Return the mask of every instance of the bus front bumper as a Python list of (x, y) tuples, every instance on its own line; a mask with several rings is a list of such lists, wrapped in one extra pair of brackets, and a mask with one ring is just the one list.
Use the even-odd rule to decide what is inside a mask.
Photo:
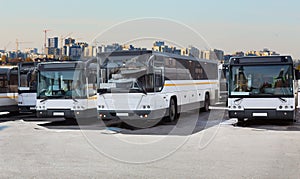
[(18, 108), (19, 108), (19, 112), (22, 113), (32, 113), (36, 112), (36, 110), (35, 106), (23, 106), (19, 105)]
[(113, 110), (98, 110), (98, 114), (101, 120), (102, 119), (112, 119), (131, 120), (143, 120), (157, 119), (165, 117), (167, 113), (167, 109), (160, 109), (158, 110), (135, 110), (131, 111)]
[(75, 111), (73, 110), (65, 110), (60, 109), (56, 110), (54, 109), (52, 110), (37, 110), (36, 114), (38, 118), (44, 118), (57, 117), (74, 118), (75, 118)]
[(49, 110), (37, 110), (36, 114), (38, 118), (47, 118), (56, 117), (73, 118), (93, 118), (91, 117), (97, 118), (96, 111), (96, 109), (78, 110), (59, 109), (58, 109), (53, 109)]
[(242, 111), (238, 111), (230, 110), (229, 113), (229, 118), (238, 118), (239, 120), (242, 119), (275, 119), (290, 120), (294, 119), (295, 115), (295, 112), (293, 111), (286, 111), (268, 110), (260, 110), (250, 109), (252, 110), (247, 109)]

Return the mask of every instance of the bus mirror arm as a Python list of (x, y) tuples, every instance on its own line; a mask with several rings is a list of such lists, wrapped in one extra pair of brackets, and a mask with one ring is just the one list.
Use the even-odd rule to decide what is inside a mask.
[(147, 93), (144, 87), (142, 87), (144, 86), (140, 87), (141, 91), (146, 95), (147, 95)]
[(295, 74), (296, 80), (300, 80), (300, 70), (296, 69), (295, 72)]

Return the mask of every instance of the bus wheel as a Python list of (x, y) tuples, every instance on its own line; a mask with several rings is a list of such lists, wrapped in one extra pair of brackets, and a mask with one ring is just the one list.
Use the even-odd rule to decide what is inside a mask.
[(211, 109), (209, 109), (210, 103), (210, 98), (208, 93), (206, 93), (205, 96), (204, 107), (202, 108), (201, 109), (202, 112), (207, 112)]
[(171, 122), (176, 121), (178, 117), (177, 110), (177, 105), (175, 100), (173, 99), (175, 98), (171, 98), (170, 100), (169, 109), (169, 122)]
[(245, 122), (243, 118), (238, 118), (238, 120), (236, 126), (242, 127), (246, 127), (247, 125), (246, 120)]

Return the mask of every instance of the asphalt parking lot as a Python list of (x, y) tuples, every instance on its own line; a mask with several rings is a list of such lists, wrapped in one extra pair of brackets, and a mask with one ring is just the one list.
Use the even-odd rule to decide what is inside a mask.
[(228, 119), (226, 111), (216, 107), (211, 112), (203, 113), (192, 111), (181, 115), (180, 119), (177, 123), (163, 122), (153, 127), (145, 129), (133, 129), (117, 122), (105, 123), (96, 120), (88, 121), (65, 121), (61, 118), (42, 120), (29, 115), (2, 116), (0, 124), (0, 178), (74, 178), (84, 177), (95, 178), (199, 178), (300, 178), (300, 156), (300, 125), (299, 121), (293, 124), (279, 121), (250, 121), (246, 127), (235, 126), (236, 120)]

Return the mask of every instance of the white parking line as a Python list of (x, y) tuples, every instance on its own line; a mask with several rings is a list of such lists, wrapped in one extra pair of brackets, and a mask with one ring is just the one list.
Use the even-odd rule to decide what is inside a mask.
[(230, 119), (225, 121), (220, 124), (222, 125), (232, 125), (237, 124), (238, 121), (237, 118), (232, 118)]
[(9, 112), (0, 112), (0, 115), (5, 115), (9, 114)]

